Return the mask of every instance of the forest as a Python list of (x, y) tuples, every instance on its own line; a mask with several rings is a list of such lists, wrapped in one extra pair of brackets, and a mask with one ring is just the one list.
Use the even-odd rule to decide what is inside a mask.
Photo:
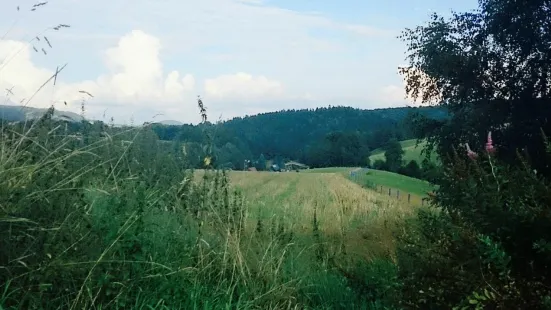
[[(312, 167), (340, 167), (369, 166), (368, 158), (372, 150), (383, 147), (390, 142), (418, 138), (414, 125), (422, 118), (438, 121), (446, 120), (448, 116), (446, 111), (438, 107), (406, 108), (395, 108), (371, 110), (364, 110), (347, 107), (331, 107), (306, 110), (289, 110), (237, 118), (215, 124), (207, 123), (198, 125), (170, 126), (153, 124), (153, 129), (161, 140), (182, 143), (191, 151), (200, 152), (200, 144), (204, 142), (202, 135), (204, 131), (212, 132), (215, 161), (217, 166), (241, 170), (245, 160), (257, 161), (260, 157), (277, 162), (296, 160)], [(199, 159), (201, 156), (191, 156)], [(201, 165), (198, 159), (196, 164)]]

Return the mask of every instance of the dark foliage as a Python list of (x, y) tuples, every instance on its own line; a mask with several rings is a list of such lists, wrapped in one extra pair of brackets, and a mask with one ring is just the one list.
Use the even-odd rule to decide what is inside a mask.
[(414, 120), (417, 134), (428, 136), (431, 147), (435, 147), (443, 163), (445, 173), (438, 177), (439, 188), (432, 200), (434, 211), (421, 213), (419, 219), (410, 224), (399, 251), (399, 263), (404, 286), (404, 303), (411, 308), (436, 309), (448, 308), (463, 309), (550, 309), (551, 257), (549, 234), (551, 230), (551, 201), (549, 180), (551, 176), (549, 145), (545, 139), (551, 130), (551, 1), (480, 0), (477, 12), (455, 13), (451, 18), (445, 19), (435, 14), (427, 25), (407, 30), (402, 37), (408, 42), (410, 66), (402, 69), (406, 76), (408, 93), (426, 102), (436, 102), (450, 111), (450, 118), (446, 120), (428, 120), (421, 117)]
[(406, 164), (408, 165), (403, 166), (398, 169), (398, 173), (415, 178), (417, 178), (422, 179), (420, 178), (426, 179), (426, 175), (423, 175), (422, 171), (419, 165), (415, 160), (411, 160), (411, 161)]
[(549, 1), (541, 0), (526, 2), (506, 0), (481, 0), (478, 11), (463, 13), (454, 13), (453, 17), (447, 20), (435, 14), (427, 25), (405, 31), (403, 38), (410, 44), (408, 49), (410, 66), (401, 69), (406, 76), (408, 93), (424, 102), (436, 102), (447, 108), (452, 117), (444, 122), (431, 122), (425, 130), (444, 161), (451, 161), (452, 150), (461, 144), (482, 145), (488, 131), (492, 132), (500, 148), (499, 158), (513, 165), (518, 165), (516, 150), (526, 150), (532, 165), (544, 176), (551, 176), (551, 167), (545, 162), (540, 137), (540, 128), (547, 134), (551, 133), (551, 18)]
[(386, 165), (387, 169), (392, 172), (397, 172), (401, 168), (402, 164), (402, 160), (404, 152), (399, 142), (395, 139), (391, 139), (383, 147)]

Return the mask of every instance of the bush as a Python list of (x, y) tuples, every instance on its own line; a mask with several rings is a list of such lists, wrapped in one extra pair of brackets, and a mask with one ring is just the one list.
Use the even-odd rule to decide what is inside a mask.
[(510, 167), (495, 159), (493, 146), (482, 156), (477, 156), (473, 151), (469, 152), (470, 159), (456, 154), (452, 164), (445, 171), (446, 177), (441, 179), (440, 186), (432, 200), (434, 210), (429, 213), (420, 213), (417, 221), (408, 225), (408, 235), (403, 235), (399, 263), (404, 282), (406, 301), (412, 306), (421, 306), (426, 309), (448, 308), (454, 306), (478, 305), (491, 308), (506, 309), (520, 308), (543, 309), (550, 295), (548, 288), (551, 284), (551, 239), (548, 233), (551, 229), (551, 188), (548, 182), (535, 174), (523, 157), (519, 155), (523, 168)]
[(387, 170), (387, 166), (385, 161), (380, 159), (378, 159), (374, 161), (373, 166), (372, 164), (373, 169), (380, 170)]
[(403, 166), (399, 168), (398, 173), (411, 177), (416, 178), (421, 178), (422, 176), (421, 170), (418, 164), (415, 160), (411, 160), (406, 166)]
[(442, 172), (442, 168), (438, 166), (432, 162), (427, 159), (424, 159), (421, 166), (421, 178), (428, 181), (432, 183), (438, 183), (438, 181), (442, 176), (443, 178)]

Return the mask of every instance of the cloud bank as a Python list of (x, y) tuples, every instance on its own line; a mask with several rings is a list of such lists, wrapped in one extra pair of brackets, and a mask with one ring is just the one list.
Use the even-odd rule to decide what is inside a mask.
[[(13, 93), (6, 93), (12, 102), (23, 102), (33, 96), (30, 106), (47, 107), (54, 103), (56, 108), (79, 112), (81, 101), (86, 98), (86, 116), (101, 119), (104, 114), (124, 123), (133, 118), (140, 122), (148, 120), (157, 113), (165, 113), (165, 118), (189, 122), (200, 121), (196, 105), (197, 95), (202, 96), (214, 119), (221, 114), (223, 118), (290, 108), (305, 108), (332, 105), (350, 105), (365, 108), (406, 105), (401, 82), (395, 75), (395, 60), (384, 61), (382, 56), (393, 57), (391, 53), (376, 49), (369, 42), (394, 45), (391, 31), (367, 25), (339, 22), (320, 14), (305, 13), (266, 5), (263, 1), (224, 0), (184, 1), (166, 0), (162, 2), (145, 0), (128, 7), (123, 0), (84, 2), (69, 0), (60, 0), (61, 5), (49, 7), (42, 15), (56, 16), (68, 13), (70, 23), (80, 25), (79, 29), (49, 34), (53, 49), (46, 47), (44, 41), (0, 38), (0, 91), (10, 89)], [(27, 28), (8, 29), (7, 33), (33, 35), (48, 22), (36, 17)], [(57, 78), (55, 87), (50, 83), (34, 94), (65, 60), (69, 64)], [(93, 18), (86, 17), (89, 11), (96, 12)], [(9, 27), (0, 22), (0, 31)], [(79, 90), (92, 93), (91, 99)], [(40, 52), (44, 46), (48, 56)]]

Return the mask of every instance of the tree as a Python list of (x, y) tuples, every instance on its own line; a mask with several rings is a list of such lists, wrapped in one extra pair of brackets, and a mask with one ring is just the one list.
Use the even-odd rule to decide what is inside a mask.
[(380, 170), (388, 170), (386, 162), (380, 159), (378, 159), (374, 161), (373, 166), (372, 164), (373, 169)]
[(441, 177), (442, 172), (440, 167), (439, 167), (431, 161), (425, 158), (422, 163), (421, 170), (421, 178), (428, 181), (432, 183), (437, 183), (439, 178)]
[(273, 161), (273, 163), (279, 167), (280, 169), (284, 168), (285, 164), (283, 158), (281, 156), (277, 155), (276, 155)]
[(266, 163), (267, 165), (266, 159), (264, 155), (265, 154), (261, 154), (257, 162), (256, 168), (258, 171), (262, 171), (266, 170)]
[[(448, 20), (435, 14), (427, 25), (406, 30), (403, 37), (408, 44), (410, 66), (401, 69), (407, 84), (406, 90), (409, 95), (426, 103), (432, 102), (447, 108), (451, 116), (448, 120), (426, 122), (422, 132), (429, 137), (429, 147), (435, 147), (444, 167), (443, 177), (438, 178), (439, 187), (431, 201), (442, 211), (437, 214), (421, 214), (415, 226), (419, 232), (402, 251), (404, 286), (412, 300), (406, 301), (427, 308), (461, 308), (471, 303), (481, 308), (506, 309), (549, 309), (549, 288), (551, 284), (551, 241), (548, 233), (551, 229), (549, 185), (551, 170), (550, 146), (545, 139), (551, 132), (551, 4), (548, 0), (521, 1), (504, 0), (480, 0), (477, 12), (454, 13)], [(479, 293), (490, 289), (494, 292), (481, 299)], [(430, 288), (431, 292), (417, 298), (419, 290), (426, 292)], [(431, 261), (431, 265), (423, 265), (422, 261)]]
[(452, 117), (426, 132), (429, 136), (430, 147), (436, 147), (444, 163), (450, 162), (454, 148), (465, 150), (464, 144), (483, 145), (488, 131), (492, 132), (495, 141), (499, 141), (500, 151), (496, 156), (513, 165), (519, 165), (516, 152), (524, 150), (540, 175), (551, 177), (551, 166), (545, 163), (545, 150), (542, 143), (540, 129), (548, 136), (551, 132), (551, 40), (551, 18), (549, 0), (520, 1), (500, 0), (480, 0), (477, 12), (455, 13), (449, 20), (434, 14), (428, 24), (404, 31), (402, 38), (408, 45), (409, 66), (400, 69), (407, 82), (406, 91), (411, 97), (426, 103), (435, 103), (447, 108)]
[(399, 173), (408, 176), (415, 178), (421, 178), (422, 175), (421, 170), (418, 164), (415, 160), (410, 160), (409, 163), (400, 169), (399, 168)]
[(236, 168), (242, 171), (245, 158), (242, 152), (233, 144), (228, 142), (221, 148), (216, 150), (219, 166), (223, 167), (227, 167)]
[(388, 170), (393, 172), (397, 172), (402, 165), (402, 160), (404, 152), (399, 142), (395, 139), (390, 139), (384, 147), (386, 164)]

